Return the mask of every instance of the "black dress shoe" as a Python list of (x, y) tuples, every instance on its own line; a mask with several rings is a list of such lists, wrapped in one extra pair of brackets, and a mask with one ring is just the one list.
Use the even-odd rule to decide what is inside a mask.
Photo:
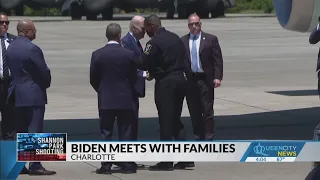
[(112, 174), (111, 167), (106, 167), (102, 166), (101, 168), (96, 170), (96, 174), (110, 174), (108, 175)]
[(55, 171), (51, 171), (44, 169), (46, 168), (41, 167), (38, 169), (29, 169), (29, 175), (53, 175), (57, 173)]
[(137, 170), (142, 170), (146, 168), (145, 165), (141, 164), (137, 164)]
[(24, 166), (20, 173), (21, 174), (29, 174), (29, 170), (25, 167)]
[(124, 168), (121, 168), (120, 173), (127, 174), (132, 174), (137, 172), (137, 169), (132, 167), (128, 167)]
[(174, 169), (172, 163), (168, 162), (170, 163), (164, 162), (160, 162), (153, 166), (150, 166), (149, 169), (151, 171), (173, 171)]
[(117, 163), (117, 165), (119, 168), (117, 171), (117, 172), (125, 174), (129, 174), (136, 173), (137, 171), (137, 164), (133, 162), (124, 162), (120, 163)]
[(195, 167), (195, 166), (194, 162), (179, 162), (174, 165), (174, 169), (184, 169), (188, 168)]

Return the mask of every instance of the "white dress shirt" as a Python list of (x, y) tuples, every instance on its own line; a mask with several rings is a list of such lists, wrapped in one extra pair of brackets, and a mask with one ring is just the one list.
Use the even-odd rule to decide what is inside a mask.
[(192, 55), (191, 53), (192, 49), (193, 37), (196, 36), (190, 33), (189, 43), (190, 55), (191, 61), (199, 61), (197, 62), (198, 66), (198, 69), (197, 67), (198, 71), (196, 72), (204, 72), (202, 68), (201, 62), (200, 59), (199, 51), (201, 39), (201, 32), (197, 35), (198, 37), (197, 41), (196, 39), (197, 56), (198, 56), (197, 60), (193, 59), (192, 60)]
[(115, 41), (108, 41), (107, 45), (108, 44), (119, 44), (119, 42)]
[[(3, 75), (3, 63), (2, 50), (2, 46), (0, 41), (0, 76), (2, 79)], [(4, 38), (6, 49), (8, 48), (9, 44), (8, 40), (9, 40), (7, 36), (7, 32), (4, 36)], [(10, 71), (9, 69), (9, 73), (10, 75)]]

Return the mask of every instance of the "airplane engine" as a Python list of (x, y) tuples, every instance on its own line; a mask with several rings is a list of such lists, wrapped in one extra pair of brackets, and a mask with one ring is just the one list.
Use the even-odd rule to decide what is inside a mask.
[(115, 0), (85, 0), (83, 1), (84, 5), (85, 9), (86, 9), (91, 12), (99, 13), (103, 11), (105, 9), (110, 7), (114, 8), (113, 7)]
[(282, 27), (288, 30), (296, 31), (301, 32), (311, 32), (315, 27), (318, 22), (318, 19), (320, 15), (320, 0), (273, 0), (273, 2), (278, 21)]
[(36, 3), (38, 3), (49, 7), (51, 6), (55, 7), (57, 6), (61, 6), (64, 2), (66, 0), (30, 0)]
[(14, 9), (23, 3), (25, 0), (0, 0), (0, 6), (5, 9), (9, 10)]

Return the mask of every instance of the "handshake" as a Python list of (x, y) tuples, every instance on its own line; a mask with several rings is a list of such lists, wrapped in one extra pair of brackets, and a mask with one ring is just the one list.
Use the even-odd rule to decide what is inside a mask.
[(146, 72), (146, 79), (149, 81), (153, 80), (153, 78), (147, 70)]

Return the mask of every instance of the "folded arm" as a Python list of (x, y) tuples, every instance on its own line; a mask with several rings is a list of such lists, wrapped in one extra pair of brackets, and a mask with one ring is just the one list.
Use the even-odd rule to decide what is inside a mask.
[(47, 65), (45, 61), (44, 56), (42, 51), (38, 46), (34, 46), (31, 50), (32, 51), (30, 57), (30, 58), (32, 61), (36, 66), (40, 74), (44, 88), (49, 88), (51, 84), (51, 74), (50, 70)]

